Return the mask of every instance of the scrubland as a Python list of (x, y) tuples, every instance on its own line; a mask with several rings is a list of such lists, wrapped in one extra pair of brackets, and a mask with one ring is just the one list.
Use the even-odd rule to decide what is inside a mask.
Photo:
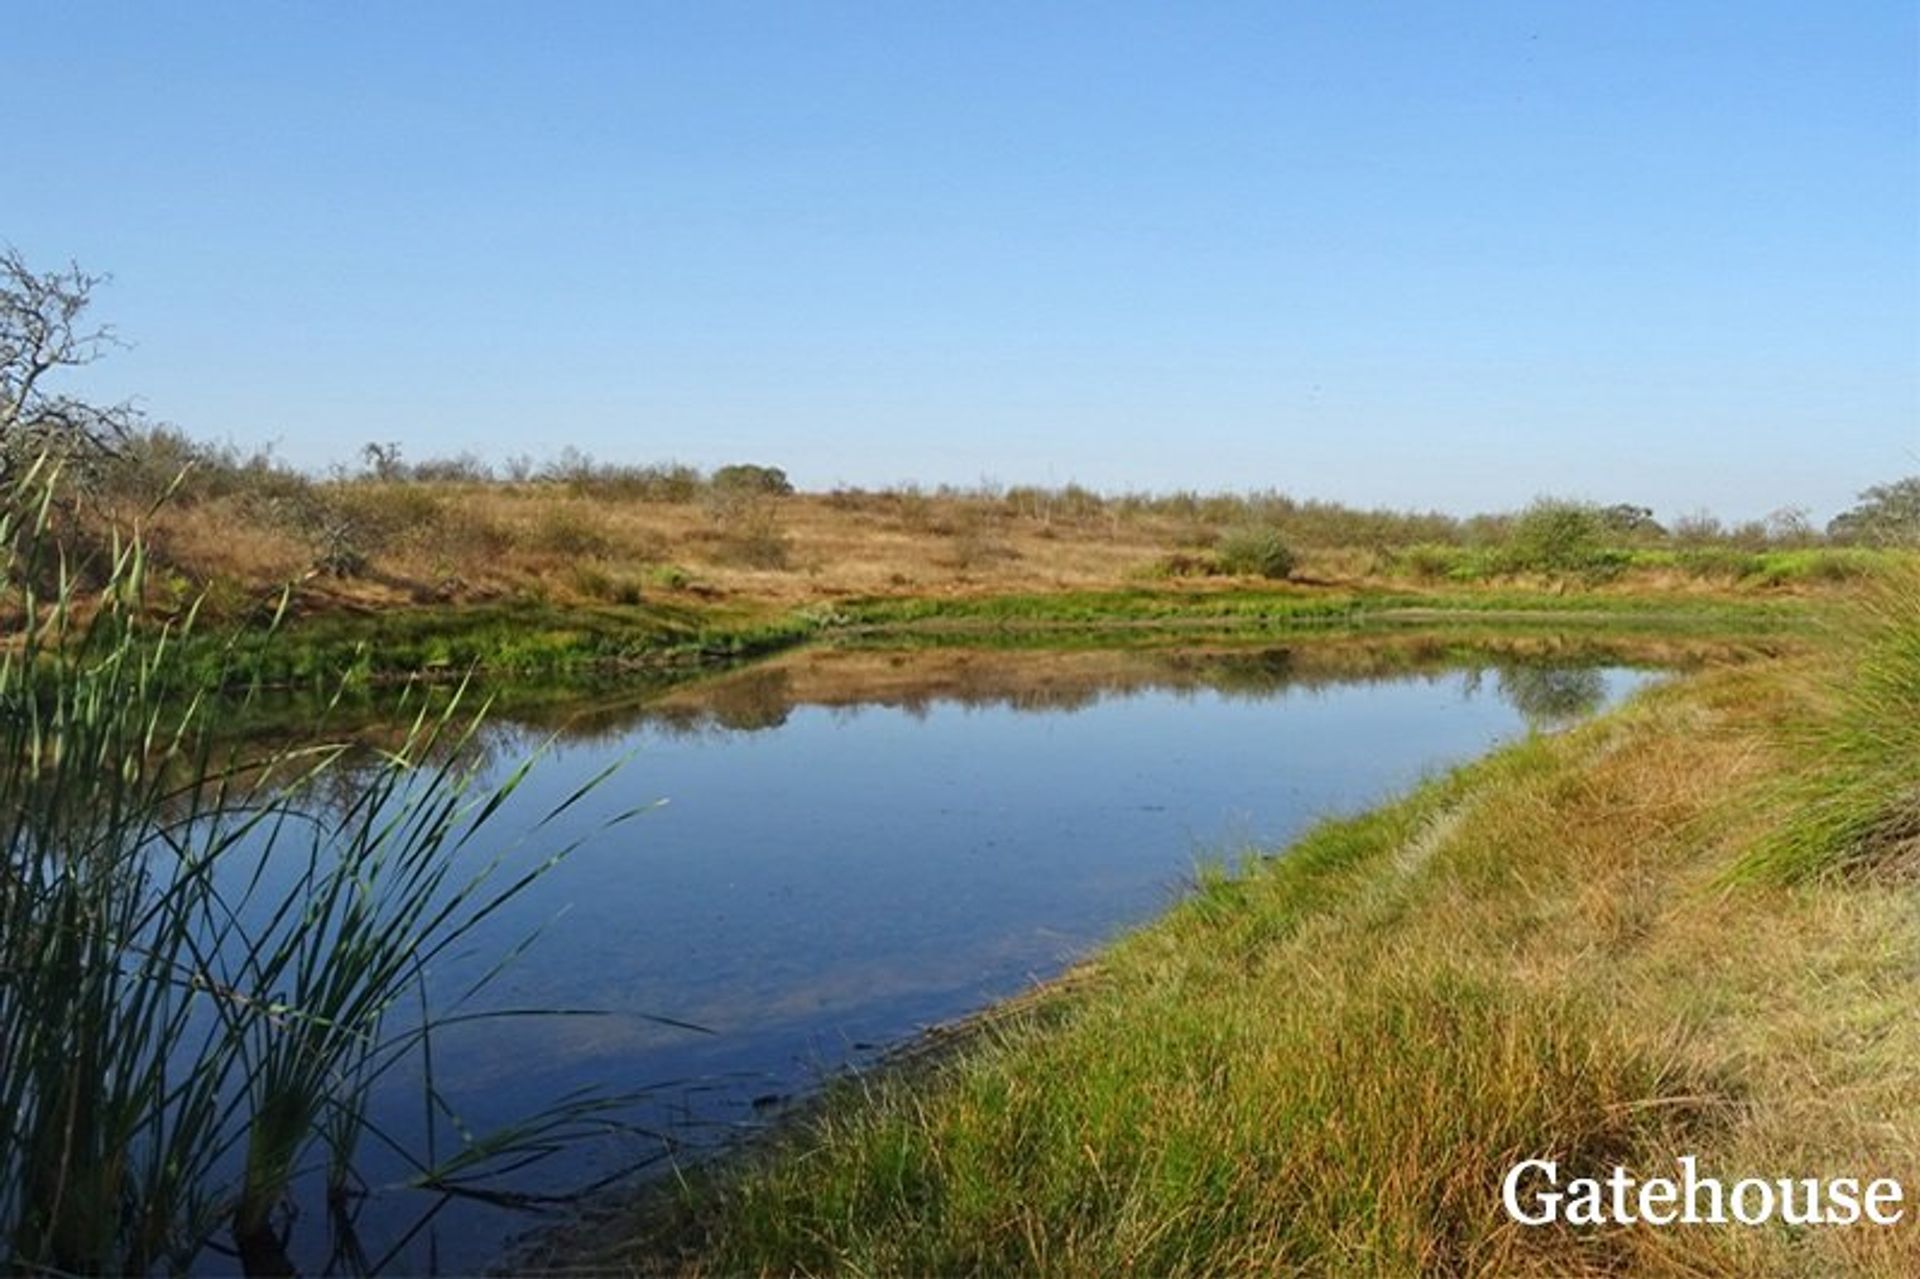
[(699, 608), (723, 602), (773, 611), (853, 598), (964, 596), (1158, 587), (1198, 593), (1283, 581), (1301, 586), (1465, 592), (1492, 589), (1614, 593), (1821, 593), (1880, 575), (1890, 556), (1868, 543), (1826, 537), (1793, 511), (1734, 528), (1702, 515), (1659, 526), (1643, 508), (1543, 500), (1521, 511), (1475, 516), (1360, 509), (1277, 494), (1099, 494), (1077, 486), (853, 489), (798, 494), (777, 468), (741, 465), (706, 474), (679, 466), (601, 466), (577, 455), (539, 469), (521, 462), (502, 475), (471, 459), (406, 466), (390, 453), (364, 471), (316, 480), (274, 463), (154, 431), (127, 442), (91, 485), (86, 518), (97, 526), (142, 527), (164, 591), (223, 613), (241, 611), (294, 582), (297, 611), (350, 613), (404, 606), (660, 604)]

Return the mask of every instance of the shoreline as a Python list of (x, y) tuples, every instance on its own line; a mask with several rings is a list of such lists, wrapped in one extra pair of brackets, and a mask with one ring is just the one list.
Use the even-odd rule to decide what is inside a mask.
[(1741, 637), (1804, 635), (1818, 624), (1821, 602), (1794, 597), (1529, 592), (1409, 594), (1403, 591), (1291, 590), (1064, 592), (1037, 594), (857, 600), (784, 612), (656, 606), (558, 606), (530, 603), (473, 607), (423, 606), (370, 613), (326, 612), (295, 618), (271, 633), (254, 628), (194, 642), (185, 665), (205, 685), (291, 689), (348, 684), (371, 687), (454, 682), (473, 676), (502, 679), (713, 671), (817, 643), (881, 644), (990, 639), (1005, 643), (1148, 636), (1321, 634), (1340, 625), (1384, 631), (1420, 625), (1531, 629), (1546, 627), (1690, 632)]

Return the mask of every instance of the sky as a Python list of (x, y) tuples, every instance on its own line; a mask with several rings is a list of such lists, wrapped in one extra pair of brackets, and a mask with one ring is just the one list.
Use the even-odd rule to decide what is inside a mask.
[(71, 384), (92, 396), (135, 396), (155, 418), (315, 468), (352, 461), (365, 441), (398, 441), (407, 455), (551, 456), (570, 445), (607, 461), (778, 464), (802, 485), (1075, 481), (1102, 489), (1278, 489), (1304, 497), (1458, 512), (1516, 507), (1543, 493), (1745, 518), (1796, 505), (1824, 520), (1865, 486), (1920, 471), (1920, 7), (1908, 0), (1571, 3), (759, 3), (203, 3), (11, 5), (7, 11), (0, 236), (35, 262), (111, 272), (96, 307), (133, 344)]

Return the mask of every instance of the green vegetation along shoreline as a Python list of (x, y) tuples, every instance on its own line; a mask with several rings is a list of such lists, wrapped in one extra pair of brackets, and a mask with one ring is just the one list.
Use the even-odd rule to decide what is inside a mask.
[(201, 639), (182, 668), (200, 682), (333, 687), (339, 681), (376, 683), (479, 675), (545, 677), (627, 670), (690, 671), (759, 658), (813, 641), (918, 644), (944, 640), (1062, 643), (1150, 632), (1272, 633), (1455, 622), (1496, 627), (1618, 627), (1727, 635), (1794, 634), (1818, 627), (1822, 603), (1797, 598), (1507, 591), (1380, 591), (1297, 587), (1284, 590), (1136, 590), (860, 600), (783, 611), (738, 606), (505, 604), (324, 612), (215, 639)]
[(1568, 1176), (1668, 1169), (1681, 1153), (1726, 1176), (1913, 1175), (1920, 1149), (1920, 1021), (1911, 961), (1920, 939), (1910, 888), (1920, 759), (1920, 609), (1912, 597), (1881, 604), (1851, 639), (1769, 662), (1708, 670), (1659, 687), (1583, 727), (1514, 745), (1365, 815), (1324, 825), (1286, 853), (1213, 876), (1167, 916), (1112, 945), (1070, 980), (1000, 1012), (917, 1064), (842, 1082), (756, 1150), (688, 1176), (571, 1245), (566, 1264), (681, 1273), (1094, 1273), (1823, 1274), (1912, 1272), (1920, 1256), (1914, 1230), (1521, 1228), (1501, 1211), (1501, 1176), (1521, 1158), (1556, 1158)]

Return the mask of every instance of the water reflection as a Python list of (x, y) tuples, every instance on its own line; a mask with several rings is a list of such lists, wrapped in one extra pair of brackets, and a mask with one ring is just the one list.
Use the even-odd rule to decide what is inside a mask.
[(1600, 670), (1593, 668), (1510, 664), (1494, 667), (1499, 695), (1536, 729), (1561, 727), (1593, 712), (1603, 703), (1606, 693), (1605, 680)]
[[(1277, 644), (1189, 643), (1173, 648), (1067, 651), (948, 647), (910, 650), (814, 648), (715, 676), (680, 683), (588, 680), (566, 685), (469, 689), (467, 706), (490, 701), (487, 732), (470, 746), (503, 760), (518, 757), (553, 739), (569, 743), (617, 741), (637, 731), (679, 736), (776, 731), (801, 707), (893, 708), (922, 719), (942, 704), (1043, 714), (1081, 711), (1105, 701), (1153, 692), (1264, 700), (1283, 692), (1387, 681), (1441, 681), (1467, 671), (1472, 693), (1491, 675), (1494, 692), (1538, 729), (1561, 727), (1598, 706), (1600, 668), (1679, 670), (1710, 661), (1740, 660), (1763, 651), (1750, 645), (1681, 640), (1598, 640), (1585, 635), (1463, 640), (1452, 634), (1414, 634), (1378, 639)], [(388, 693), (327, 707), (291, 699), (256, 716), (244, 729), (264, 741), (325, 734), (371, 747), (388, 746), (422, 699), (438, 704), (450, 690), (429, 688), (410, 692), (404, 709)]]

